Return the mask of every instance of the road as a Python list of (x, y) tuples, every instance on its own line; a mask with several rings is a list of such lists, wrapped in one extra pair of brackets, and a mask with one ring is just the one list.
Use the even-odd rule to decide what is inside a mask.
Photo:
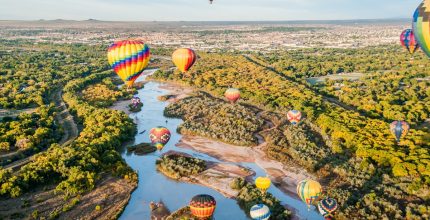
[[(63, 128), (64, 134), (62, 138), (59, 142), (60, 145), (65, 146), (69, 144), (77, 137), (79, 132), (76, 124), (73, 117), (68, 110), (66, 105), (62, 99), (62, 90), (58, 89), (52, 96), (51, 100), (53, 100), (57, 108), (58, 112), (55, 118), (57, 123)], [(10, 169), (16, 171), (21, 167), (30, 162), (33, 156), (31, 156), (14, 162), (5, 166), (4, 169)], [(13, 153), (19, 153), (18, 151)]]

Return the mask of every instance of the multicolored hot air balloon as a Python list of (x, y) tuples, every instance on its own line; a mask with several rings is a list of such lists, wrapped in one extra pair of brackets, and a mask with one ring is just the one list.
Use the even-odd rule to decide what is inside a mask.
[(338, 207), (338, 205), (335, 199), (330, 198), (326, 198), (319, 201), (318, 205), (318, 209), (321, 215), (322, 215), (328, 220), (332, 218), (333, 218), (332, 213), (334, 213)]
[(230, 88), (226, 90), (225, 94), (224, 94), (227, 99), (233, 104), (237, 102), (240, 97), (240, 91), (238, 89), (232, 88)]
[(142, 72), (147, 66), (149, 62), (150, 58), (150, 50), (147, 44), (140, 40), (125, 40), (123, 41), (118, 41), (109, 46), (108, 51), (108, 61), (113, 69), (122, 80), (126, 83), (129, 88), (133, 85), (134, 81), (140, 76)]
[(173, 62), (182, 73), (186, 72), (192, 67), (195, 62), (197, 58), (196, 54), (195, 53), (192, 49), (184, 48), (180, 49), (177, 49), (172, 55), (172, 60)]
[(270, 211), (269, 207), (263, 204), (257, 204), (253, 206), (252, 206), (250, 210), (250, 215), (253, 220), (267, 220), (269, 219), (271, 215), (271, 211)]
[(215, 210), (216, 206), (216, 202), (214, 198), (213, 197), (209, 195), (202, 194), (193, 197), (189, 205), (192, 215), (200, 219), (206, 219), (210, 218), (213, 214)]
[(411, 54), (415, 53), (419, 46), (418, 42), (415, 39), (415, 37), (412, 30), (410, 29), (406, 29), (401, 33), (400, 38), (401, 45)]
[(400, 139), (406, 136), (410, 128), (409, 124), (407, 122), (401, 121), (395, 121), (390, 124), (390, 129), (391, 133), (395, 136), (397, 142), (400, 142)]
[(266, 177), (258, 177), (255, 181), (255, 183), (256, 187), (262, 191), (264, 194), (270, 186), (271, 185), (271, 181), (270, 178)]
[(420, 47), (429, 58), (430, 56), (430, 15), (429, 17), (430, 9), (430, 0), (424, 0), (418, 7), (415, 12), (413, 16), (413, 32), (416, 40), (417, 40)]
[(308, 208), (320, 197), (322, 192), (322, 188), (320, 184), (316, 181), (308, 179), (307, 179), (298, 183), (297, 188), (297, 192), (299, 196), (302, 200), (304, 202), (308, 205)]
[(287, 113), (287, 118), (293, 125), (297, 125), (300, 121), (302, 116), (301, 112), (296, 110), (292, 110)]
[(152, 143), (158, 150), (162, 150), (165, 145), (166, 144), (167, 144), (170, 139), (171, 135), (170, 131), (166, 128), (161, 126), (150, 129), (150, 133), (149, 136)]

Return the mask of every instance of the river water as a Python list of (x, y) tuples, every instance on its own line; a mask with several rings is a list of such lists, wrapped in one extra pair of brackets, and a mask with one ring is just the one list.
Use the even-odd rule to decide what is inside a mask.
[[(171, 131), (172, 136), (169, 142), (164, 148), (162, 152), (156, 152), (142, 156), (127, 153), (123, 148), (122, 156), (130, 167), (138, 172), (138, 188), (133, 192), (129, 203), (120, 217), (123, 220), (145, 220), (150, 219), (150, 213), (149, 204), (152, 200), (156, 202), (162, 201), (171, 212), (187, 205), (193, 196), (200, 194), (208, 194), (213, 196), (217, 202), (217, 207), (214, 216), (215, 220), (240, 220), (249, 219), (246, 215), (244, 210), (241, 209), (235, 200), (226, 198), (221, 194), (210, 188), (194, 184), (180, 182), (167, 178), (156, 170), (155, 162), (163, 152), (171, 150), (187, 153), (197, 158), (211, 161), (222, 162), (208, 155), (191, 150), (175, 147), (175, 144), (181, 139), (181, 135), (176, 132), (176, 128), (182, 123), (182, 119), (173, 119), (164, 117), (163, 112), (168, 103), (159, 101), (157, 97), (163, 95), (169, 94), (169, 91), (161, 88), (162, 83), (154, 82), (148, 82), (145, 87), (139, 90), (137, 95), (142, 101), (144, 105), (141, 112), (133, 113), (129, 115), (137, 123), (138, 131), (133, 142), (128, 145), (133, 145), (145, 142), (150, 142), (148, 133), (151, 128), (158, 126), (165, 126)], [(308, 211), (307, 206), (298, 199), (285, 194), (273, 185), (268, 191), (278, 198), (283, 204), (287, 204), (296, 209), (297, 215), (300, 219), (324, 219), (314, 210)], [(253, 163), (240, 163), (240, 165), (247, 167), (256, 172), (257, 176), (266, 176), (265, 171)], [(143, 76), (139, 80), (144, 80)], [(139, 133), (146, 130), (143, 134)]]

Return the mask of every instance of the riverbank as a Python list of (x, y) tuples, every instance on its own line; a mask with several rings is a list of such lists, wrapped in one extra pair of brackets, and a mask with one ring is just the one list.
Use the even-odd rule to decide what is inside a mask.
[(51, 186), (47, 189), (43, 188), (36, 189), (31, 192), (29, 192), (18, 198), (14, 198), (5, 200), (0, 200), (0, 219), (49, 219), (53, 218), (64, 219), (115, 219), (119, 216), (129, 200), (132, 192), (138, 184), (124, 179), (107, 175), (98, 181), (94, 189), (89, 192), (68, 200), (64, 200), (63, 195), (55, 192), (55, 186)]

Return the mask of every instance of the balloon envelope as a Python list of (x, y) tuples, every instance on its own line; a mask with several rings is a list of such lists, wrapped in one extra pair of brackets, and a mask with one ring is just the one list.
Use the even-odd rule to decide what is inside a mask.
[(310, 207), (320, 196), (322, 192), (322, 188), (320, 184), (316, 181), (308, 179), (301, 181), (297, 186), (297, 192), (299, 196), (302, 200), (304, 202)]
[(141, 75), (142, 71), (146, 68), (149, 63), (150, 57), (150, 50), (147, 44), (142, 41), (138, 40), (126, 40), (122, 41), (118, 41), (109, 46), (108, 51), (108, 61), (113, 69), (122, 80), (126, 83), (128, 87), (131, 87), (136, 79)]
[(252, 206), (250, 210), (250, 215), (253, 220), (267, 220), (270, 218), (271, 214), (270, 208), (263, 204), (257, 204), (253, 206)]
[(290, 122), (291, 123), (294, 125), (298, 124), (300, 122), (302, 115), (300, 111), (296, 110), (292, 110), (287, 113), (287, 118)]
[(170, 139), (171, 135), (170, 131), (167, 128), (160, 126), (151, 129), (149, 135), (151, 141), (154, 146), (157, 147), (158, 150), (160, 150), (167, 144)]
[(395, 121), (390, 124), (390, 130), (391, 132), (395, 137), (398, 143), (400, 140), (400, 139), (406, 136), (410, 128), (408, 124), (409, 123), (407, 123), (403, 121)]
[(208, 218), (212, 216), (215, 210), (216, 206), (216, 202), (214, 198), (212, 196), (204, 194), (202, 194), (193, 197), (189, 205), (191, 212), (195, 217), (203, 219)]
[(401, 33), (400, 40), (402, 46), (411, 54), (415, 53), (415, 52), (419, 47), (418, 43), (416, 40), (412, 30), (410, 29), (406, 29)]
[(413, 16), (413, 32), (416, 40), (417, 40), (420, 47), (425, 54), (429, 57), (430, 57), (430, 15), (429, 17), (430, 9), (430, 1), (428, 0), (424, 0), (418, 7), (415, 12)]
[(322, 199), (318, 204), (318, 209), (321, 215), (325, 216), (323, 217), (327, 217), (331, 216), (331, 214), (335, 212), (338, 207), (338, 205), (335, 199), (329, 198), (324, 198), (326, 199)]
[(255, 184), (257, 188), (264, 192), (266, 192), (269, 187), (270, 187), (271, 183), (271, 182), (270, 178), (264, 177), (259, 177), (255, 180)]
[(181, 49), (177, 49), (172, 55), (172, 61), (181, 72), (185, 72), (189, 70), (194, 64), (196, 60), (197, 57), (195, 53), (192, 49), (187, 48), (183, 48)]
[(224, 95), (225, 95), (225, 96), (230, 102), (234, 103), (238, 102), (237, 101), (240, 97), (240, 91), (238, 89), (232, 88), (228, 88), (230, 89), (227, 89)]

